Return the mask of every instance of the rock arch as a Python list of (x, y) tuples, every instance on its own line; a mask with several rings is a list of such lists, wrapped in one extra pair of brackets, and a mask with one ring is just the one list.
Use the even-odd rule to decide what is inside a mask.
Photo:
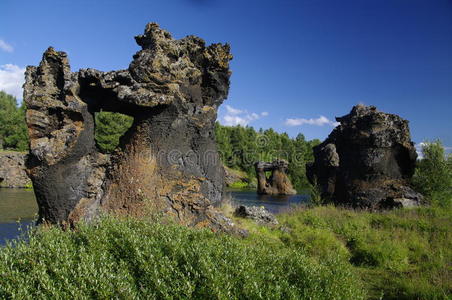
[[(281, 159), (277, 159), (272, 162), (264, 162), (260, 161), (255, 163), (255, 169), (257, 177), (258, 184), (257, 191), (258, 194), (273, 195), (292, 195), (296, 194), (296, 190), (293, 187), (287, 175), (288, 163), (287, 161)], [(271, 176), (267, 179), (266, 172), (271, 172)]]
[[(91, 220), (104, 211), (130, 215), (145, 215), (149, 210), (160, 211), (173, 216), (182, 224), (203, 226), (207, 225), (217, 229), (226, 229), (232, 225), (212, 207), (221, 201), (224, 182), (224, 171), (218, 156), (213, 134), (217, 108), (228, 95), (230, 73), (229, 62), (232, 58), (229, 45), (217, 44), (206, 46), (202, 39), (192, 36), (177, 40), (155, 23), (148, 23), (143, 34), (134, 38), (143, 49), (138, 51), (127, 70), (104, 72), (92, 69), (82, 69), (77, 72), (71, 72), (66, 53), (56, 51), (52, 48), (47, 49), (39, 66), (27, 68), (24, 89), (24, 98), (27, 108), (27, 121), (30, 138), (30, 153), (27, 168), (34, 185), (41, 219), (51, 223), (72, 223), (82, 220)], [(134, 117), (133, 125), (121, 139), (119, 148), (111, 155), (102, 154), (96, 147), (94, 140), (94, 113), (100, 110), (118, 112)], [(217, 159), (212, 159), (212, 152)]]

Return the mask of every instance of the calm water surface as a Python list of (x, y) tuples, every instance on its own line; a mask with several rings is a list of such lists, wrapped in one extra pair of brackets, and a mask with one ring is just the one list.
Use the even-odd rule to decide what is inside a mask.
[[(20, 189), (10, 189), (0, 188), (0, 245), (4, 245), (7, 240), (17, 238), (24, 229), (33, 224), (36, 218), (38, 209), (35, 199), (34, 192), (30, 190)], [(285, 211), (294, 206), (301, 205), (307, 202), (309, 198), (307, 194), (302, 194), (290, 196), (279, 196), (257, 195), (256, 191), (252, 190), (247, 191), (241, 190), (226, 190), (226, 198), (230, 200), (234, 205), (263, 206), (273, 213), (280, 213)]]
[(309, 194), (301, 194), (286, 196), (278, 196), (262, 195), (258, 195), (255, 190), (226, 190), (226, 198), (229, 198), (234, 205), (259, 206), (264, 206), (268, 211), (276, 214), (284, 212), (289, 210), (293, 207), (305, 204), (309, 201)]
[(13, 239), (19, 236), (21, 232), (21, 228), (26, 229), (28, 225), (32, 225), (38, 210), (33, 191), (22, 189), (12, 189), (0, 188), (0, 245), (5, 245), (6, 240)]

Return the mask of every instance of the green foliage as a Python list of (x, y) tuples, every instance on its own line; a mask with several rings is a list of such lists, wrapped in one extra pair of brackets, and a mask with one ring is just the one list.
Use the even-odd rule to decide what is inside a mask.
[(27, 183), (23, 188), (25, 188), (27, 190), (33, 190), (33, 184), (30, 182), (31, 183)]
[(229, 185), (230, 188), (237, 189), (245, 189), (249, 187), (249, 184), (247, 182), (241, 181), (236, 181)]
[(321, 205), (326, 204), (324, 200), (321, 196), (321, 189), (317, 182), (316, 178), (314, 178), (314, 180), (313, 184), (310, 184), (309, 187), (309, 192), (310, 198), (309, 198), (312, 205), (317, 206)]
[(437, 204), (445, 206), (449, 206), (452, 192), (452, 155), (446, 156), (444, 148), (439, 140), (431, 143), (424, 143), (422, 147), (423, 159), (418, 161), (415, 173), (413, 177), (413, 183), (416, 189), (427, 197), (431, 204)]
[(322, 206), (309, 209), (301, 209), (295, 210), (278, 218), (283, 227), (287, 229), (282, 232), (278, 230), (272, 231), (273, 236), (282, 241), (291, 248), (299, 248), (308, 252), (311, 257), (317, 257), (320, 261), (332, 255), (338, 255), (345, 262), (350, 263), (359, 274), (365, 283), (370, 299), (430, 299), (447, 299), (452, 293), (452, 278), (449, 264), (452, 260), (452, 234), (450, 230), (452, 226), (451, 209), (438, 207), (391, 211), (376, 213), (361, 211), (354, 211), (328, 206)]
[[(12, 96), (0, 90), (0, 149), (4, 148), (8, 150), (23, 151), (28, 151), (28, 137), (27, 128), (25, 120), (25, 107), (23, 103), (18, 108), (16, 99)], [(99, 148), (102, 152), (109, 153), (113, 151), (118, 146), (120, 137), (130, 128), (134, 118), (117, 113), (107, 112), (100, 112), (96, 114), (96, 127), (95, 138)]]
[(105, 153), (109, 153), (113, 152), (119, 144), (119, 140), (124, 134), (131, 126), (133, 122), (133, 118), (119, 113), (115, 113), (111, 112), (101, 111), (102, 112), (96, 113), (95, 120), (96, 121), (95, 138), (97, 144), (100, 150)]
[(264, 239), (256, 237), (245, 239), (214, 233), (208, 230), (196, 230), (174, 225), (162, 225), (140, 220), (104, 218), (95, 224), (79, 226), (76, 231), (64, 231), (55, 227), (39, 229), (31, 234), (28, 242), (21, 241), (0, 250), (0, 271), (1, 277), (0, 298), (5, 299), (118, 299), (336, 299), (363, 299), (364, 295), (359, 281), (346, 262), (333, 254), (321, 261), (310, 258), (300, 249), (286, 247), (282, 244), (269, 243)]
[(23, 104), (18, 108), (16, 99), (12, 96), (0, 90), (0, 150), (3, 146), (4, 149), (20, 151), (26, 151), (28, 148), (28, 138), (27, 127), (25, 121), (25, 108)]
[(255, 178), (254, 162), (259, 161), (272, 161), (278, 158), (287, 160), (289, 164), (288, 174), (295, 188), (299, 191), (310, 187), (305, 173), (305, 166), (306, 162), (313, 161), (313, 154), (312, 147), (320, 143), (319, 140), (306, 141), (304, 136), (300, 133), (294, 140), (285, 133), (280, 134), (272, 129), (262, 130), (257, 131), (250, 127), (236, 126), (232, 127), (220, 125), (217, 121), (215, 129), (216, 139), (220, 154), (224, 164), (228, 167), (246, 172), (249, 178)]

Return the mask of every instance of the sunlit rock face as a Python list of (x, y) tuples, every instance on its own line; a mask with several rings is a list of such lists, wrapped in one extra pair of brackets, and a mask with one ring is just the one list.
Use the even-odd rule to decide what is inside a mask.
[(19, 152), (0, 152), (0, 188), (20, 188), (31, 187), (31, 182), (25, 171), (25, 162), (27, 155)]
[[(218, 229), (223, 229), (232, 225), (211, 207), (221, 201), (224, 179), (224, 171), (220, 162), (214, 138), (214, 125), (218, 107), (228, 95), (230, 73), (229, 62), (232, 58), (229, 45), (214, 44), (207, 47), (202, 39), (192, 36), (177, 40), (155, 23), (151, 23), (146, 26), (144, 34), (134, 37), (142, 49), (133, 56), (133, 60), (127, 70), (104, 72), (92, 69), (83, 69), (77, 72), (71, 72), (66, 53), (49, 48), (44, 54), (40, 65), (27, 67), (24, 91), (30, 140), (30, 157), (28, 161), (28, 172), (34, 184), (41, 219), (51, 223), (61, 222), (71, 224), (79, 220), (90, 220), (104, 211), (130, 215), (143, 215), (157, 211), (173, 216), (181, 223), (194, 226), (208, 226)], [(110, 156), (99, 152), (94, 139), (95, 120), (94, 113), (102, 110), (122, 113), (134, 117), (132, 126), (121, 139), (119, 148)]]
[(411, 189), (408, 183), (414, 172), (417, 154), (410, 136), (408, 122), (396, 115), (381, 112), (372, 106), (356, 105), (348, 115), (335, 119), (340, 123), (324, 142), (314, 148), (315, 162), (307, 166), (307, 174), (311, 182), (319, 185), (323, 197), (331, 200), (338, 204), (350, 205), (356, 207), (373, 209), (388, 208), (403, 206), (416, 206), (422, 203), (422, 196)]
[[(294, 189), (290, 180), (287, 175), (288, 163), (287, 161), (279, 159), (272, 162), (264, 162), (260, 161), (255, 163), (255, 169), (258, 183), (257, 188), (257, 194), (276, 195), (291, 195), (296, 194), (296, 190)], [(266, 172), (271, 172), (270, 177), (267, 177)]]

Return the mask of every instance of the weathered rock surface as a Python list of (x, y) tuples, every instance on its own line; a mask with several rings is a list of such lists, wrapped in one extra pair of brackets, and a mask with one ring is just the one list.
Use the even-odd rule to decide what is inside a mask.
[(307, 174), (311, 183), (317, 183), (320, 187), (323, 198), (331, 199), (336, 203), (356, 207), (374, 209), (421, 205), (423, 196), (409, 188), (408, 181), (414, 172), (417, 155), (414, 145), (411, 141), (408, 122), (396, 115), (381, 112), (372, 106), (357, 105), (351, 110), (350, 114), (336, 119), (340, 123), (323, 143), (314, 148), (315, 163), (307, 165)]
[(249, 178), (245, 172), (232, 169), (226, 166), (224, 166), (225, 174), (225, 183), (227, 187), (229, 187), (238, 182), (244, 182), (248, 184), (248, 186), (254, 185), (255, 187), (255, 182), (250, 182)]
[(27, 155), (23, 153), (17, 152), (0, 152), (0, 187), (13, 188), (20, 188), (31, 187), (31, 180), (27, 175), (26, 170), (25, 163)]
[[(89, 220), (95, 217), (102, 211), (131, 215), (144, 215), (152, 211), (164, 212), (175, 217), (180, 223), (195, 226), (209, 226), (215, 229), (224, 229), (230, 225), (212, 206), (221, 201), (224, 182), (224, 171), (218, 156), (214, 136), (214, 124), (218, 107), (227, 96), (230, 76), (229, 62), (232, 58), (229, 45), (213, 44), (207, 47), (201, 38), (190, 36), (176, 41), (155, 23), (151, 23), (146, 26), (144, 34), (134, 37), (142, 49), (133, 56), (133, 60), (127, 70), (104, 72), (92, 69), (82, 69), (78, 72), (71, 72), (66, 53), (49, 48), (44, 54), (39, 67), (27, 67), (24, 89), (24, 99), (27, 106), (27, 121), (31, 144), (28, 171), (34, 183), (40, 218), (52, 223), (65, 222), (72, 223), (82, 219)], [(132, 116), (134, 121), (132, 126), (121, 139), (119, 148), (110, 156), (99, 153), (94, 141), (95, 113), (101, 110), (118, 112)]]
[[(276, 160), (272, 162), (255, 162), (255, 168), (258, 182), (257, 191), (258, 194), (279, 195), (291, 195), (296, 194), (296, 190), (293, 187), (287, 175), (288, 162), (284, 160)], [(271, 175), (268, 179), (265, 172), (272, 171)]]
[(278, 222), (275, 216), (269, 212), (262, 206), (261, 207), (255, 206), (244, 206), (242, 205), (237, 208), (234, 213), (235, 216), (245, 218), (251, 219), (260, 224), (273, 225), (278, 225)]

